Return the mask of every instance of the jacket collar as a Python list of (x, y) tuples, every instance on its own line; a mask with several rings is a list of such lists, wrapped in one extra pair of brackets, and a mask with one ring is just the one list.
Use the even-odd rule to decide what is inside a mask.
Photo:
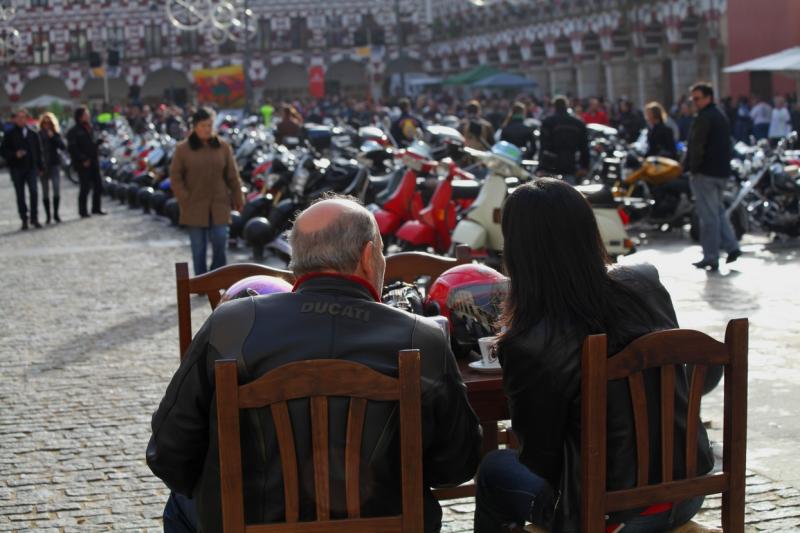
[(365, 279), (357, 276), (330, 272), (319, 272), (304, 275), (297, 279), (293, 288), (293, 292), (303, 293), (304, 292), (334, 292), (350, 295), (364, 299), (370, 299), (376, 302), (381, 302), (380, 296), (372, 285)]

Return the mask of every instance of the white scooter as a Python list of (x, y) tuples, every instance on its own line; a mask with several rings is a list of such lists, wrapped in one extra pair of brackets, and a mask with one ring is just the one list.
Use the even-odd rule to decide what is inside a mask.
[[(532, 179), (532, 174), (523, 168), (522, 155), (518, 147), (502, 140), (493, 146), (490, 151), (485, 152), (467, 149), (471, 155), (482, 161), (489, 171), (478, 196), (454, 230), (452, 238), (453, 246), (464, 244), (469, 246), (475, 256), (485, 255), (488, 261), (498, 260), (503, 247), (503, 240), (501, 226), (501, 212), (503, 203), (512, 188), (524, 180)], [(621, 214), (610, 192), (602, 186), (589, 185), (576, 187), (592, 204), (602, 238), (608, 253), (613, 258), (633, 252), (633, 244), (626, 232)]]

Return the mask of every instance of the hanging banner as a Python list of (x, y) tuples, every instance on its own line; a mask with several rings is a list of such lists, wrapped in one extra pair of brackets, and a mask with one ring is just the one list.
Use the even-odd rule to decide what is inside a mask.
[(325, 95), (325, 84), (324, 67), (320, 65), (310, 66), (309, 73), (309, 92), (312, 97), (317, 98), (323, 98)]
[(197, 98), (199, 103), (204, 103), (214, 104), (221, 108), (237, 108), (245, 106), (245, 87), (243, 67), (239, 65), (210, 69), (193, 70), (193, 76), (197, 91)]

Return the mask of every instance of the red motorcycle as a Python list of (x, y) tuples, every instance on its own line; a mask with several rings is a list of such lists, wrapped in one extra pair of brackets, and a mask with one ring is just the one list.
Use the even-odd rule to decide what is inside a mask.
[(394, 172), (402, 173), (398, 183), (389, 185), (388, 196), (382, 203), (370, 204), (367, 208), (374, 214), (382, 236), (386, 238), (394, 234), (405, 222), (416, 218), (423, 207), (422, 195), (417, 186), (418, 176), (432, 173), (438, 163), (432, 160), (430, 149), (423, 142), (415, 142), (406, 149), (399, 152), (397, 156), (403, 166)]
[[(461, 169), (451, 159), (445, 159), (439, 165), (437, 171), (446, 170), (446, 175), (439, 180), (428, 205), (420, 211), (415, 218), (404, 223), (395, 235), (402, 249), (424, 249), (431, 248), (438, 253), (447, 253), (451, 246), (451, 236), (457, 222), (458, 208), (462, 201), (454, 199), (453, 180), (461, 180), (474, 182), (475, 178), (472, 174)], [(473, 186), (468, 189), (476, 190)]]

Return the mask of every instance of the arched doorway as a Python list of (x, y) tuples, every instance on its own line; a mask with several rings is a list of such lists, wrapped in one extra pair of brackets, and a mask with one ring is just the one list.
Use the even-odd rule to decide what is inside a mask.
[(156, 105), (170, 101), (179, 105), (184, 105), (189, 101), (190, 82), (185, 73), (172, 68), (167, 67), (149, 73), (141, 89), (140, 93), (142, 100), (150, 104)]
[(328, 68), (325, 74), (326, 90), (326, 94), (333, 95), (337, 94), (344, 97), (357, 97), (362, 98), (367, 94), (368, 88), (368, 75), (366, 65), (360, 62), (348, 59), (334, 63)]
[[(80, 96), (81, 100), (90, 104), (102, 104), (105, 99), (105, 93), (104, 80), (101, 78), (92, 78), (85, 83)], [(108, 78), (108, 91), (109, 101), (112, 105), (121, 103), (127, 100), (129, 87), (124, 78)]]
[(292, 63), (283, 63), (279, 65), (271, 67), (264, 82), (264, 95), (276, 101), (287, 99), (293, 99), (299, 97), (304, 97), (308, 95), (308, 71), (305, 66)]
[(49, 75), (43, 75), (29, 81), (25, 84), (20, 97), (20, 102), (25, 103), (41, 96), (51, 96), (67, 100), (71, 100), (70, 94), (63, 80)]

